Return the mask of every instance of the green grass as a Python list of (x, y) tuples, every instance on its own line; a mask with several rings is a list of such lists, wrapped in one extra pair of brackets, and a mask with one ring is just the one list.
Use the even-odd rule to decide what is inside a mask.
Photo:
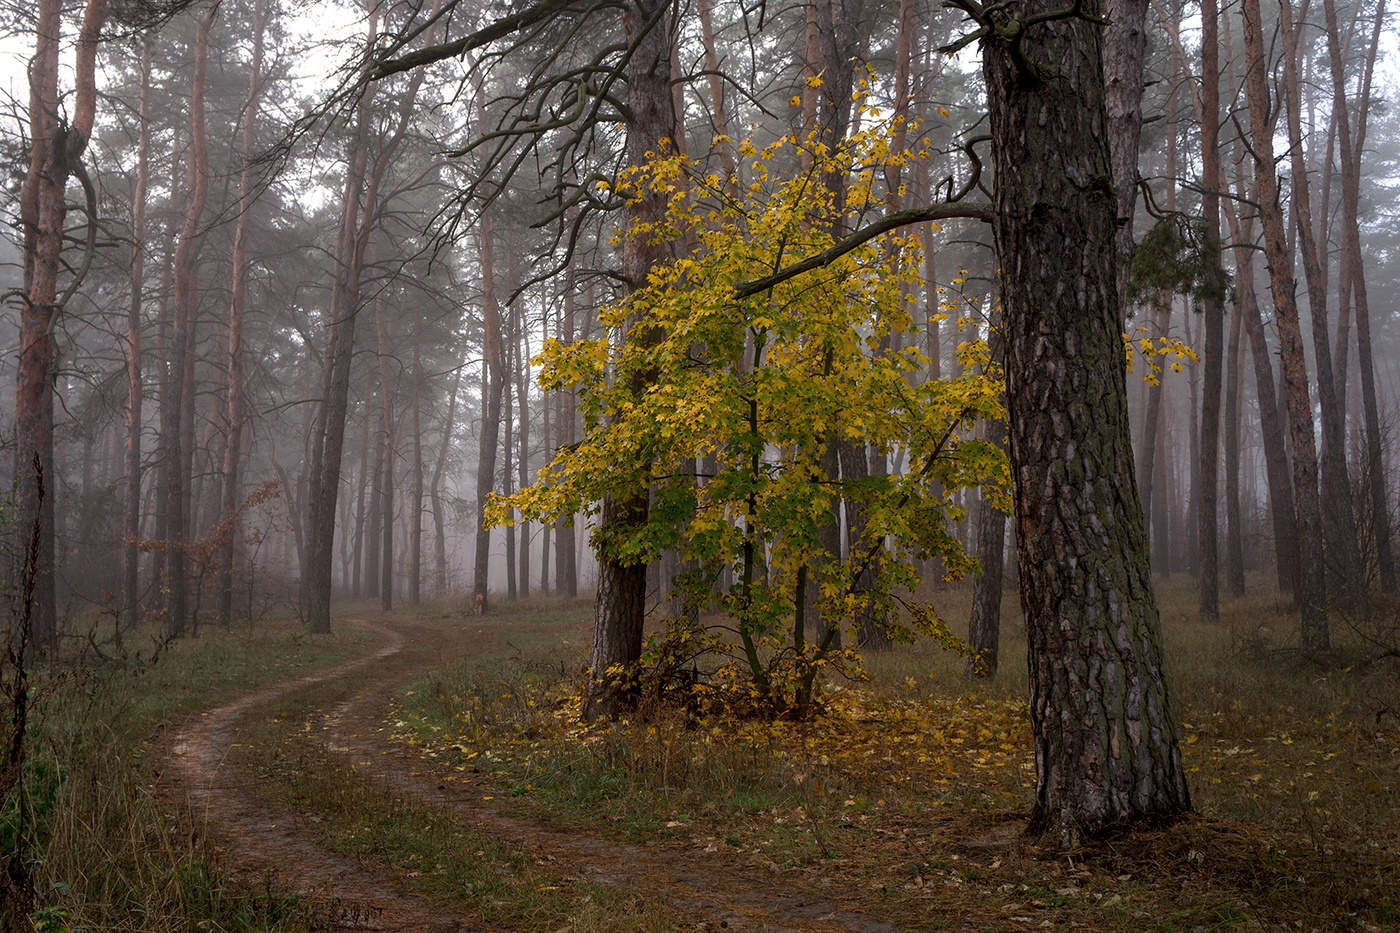
[(176, 641), (155, 653), (156, 633), (147, 629), (126, 633), (126, 645), (150, 645), (144, 659), (135, 655), (80, 665), (77, 659), (65, 659), (63, 672), (39, 670), (35, 679), (40, 697), (32, 722), (30, 760), (35, 773), (45, 777), (30, 787), (48, 796), (50, 803), (29, 835), (29, 847), (36, 857), (37, 919), (52, 929), (169, 931), (194, 929), (237, 930), (303, 929), (307, 924), (307, 906), (270, 888), (250, 889), (231, 885), (204, 840), (166, 811), (154, 795), (146, 745), (178, 719), (297, 670), (329, 664), (356, 651), (364, 637), (344, 630), (325, 637), (308, 637), (294, 620), (274, 620), (226, 631), (206, 626), (197, 638)]
[[(1025, 641), (1015, 592), (1004, 599), (1001, 673), (990, 683), (968, 681), (961, 660), (926, 644), (900, 648), (869, 658), (870, 686), (838, 692), (831, 713), (810, 725), (709, 719), (659, 704), (645, 705), (631, 721), (580, 729), (575, 716), (587, 619), (534, 626), (535, 609), (505, 612), (492, 621), (521, 640), (516, 655), (464, 659), (414, 686), (399, 712), (404, 741), (422, 745), (444, 771), (471, 767), (491, 778), (521, 813), (571, 821), (583, 831), (629, 839), (687, 839), (727, 859), (836, 878), (841, 890), (865, 894), (869, 909), (919, 928), (950, 905), (993, 926), (1028, 912), (1036, 923), (1162, 929), (1264, 925), (1386, 925), (1400, 910), (1400, 730), (1383, 705), (1400, 697), (1400, 670), (1363, 663), (1369, 646), (1344, 620), (1334, 624), (1335, 652), (1318, 660), (1297, 652), (1296, 619), (1262, 579), (1250, 580), (1255, 596), (1224, 601), (1219, 622), (1197, 621), (1192, 581), (1177, 578), (1158, 582), (1168, 666), (1196, 809), (1203, 819), (1114, 841), (1066, 861), (1022, 846), (978, 841), (1027, 813), (1033, 776), (1027, 747)], [(966, 618), (968, 590), (955, 588), (931, 594), (947, 618)]]

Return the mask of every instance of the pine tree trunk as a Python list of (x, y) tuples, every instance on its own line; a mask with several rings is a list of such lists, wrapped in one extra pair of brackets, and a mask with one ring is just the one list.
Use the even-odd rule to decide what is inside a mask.
[[(1303, 143), (1297, 30), (1303, 25), (1294, 23), (1291, 0), (1280, 0), (1280, 23), (1284, 45), (1284, 101), (1292, 172), (1293, 230), (1301, 250), (1309, 302), (1319, 406), (1322, 420), (1321, 483), (1323, 530), (1330, 576), (1329, 593), (1350, 611), (1366, 614), (1369, 598), (1359, 550), (1352, 491), (1346, 463), (1345, 411), (1341, 406), (1334, 374), (1327, 320), (1327, 290), (1312, 221), (1310, 189)], [(1339, 125), (1345, 128), (1345, 114), (1339, 114)]]
[(151, 39), (142, 42), (136, 179), (133, 200), (132, 240), (133, 246), (129, 280), (131, 293), (128, 314), (127, 343), (128, 405), (127, 411), (123, 591), (123, 620), (126, 625), (134, 625), (140, 617), (139, 571), (140, 567), (142, 450), (142, 412), (144, 397), (142, 369), (142, 309), (144, 289), (144, 261), (148, 245), (146, 241), (146, 205), (149, 167), (150, 115)]
[[(572, 516), (560, 517), (555, 523), (557, 591), (571, 598), (577, 597), (577, 565), (575, 531)], [(576, 400), (572, 390), (564, 389), (558, 395), (557, 435), (559, 447), (571, 444), (575, 441)], [(575, 276), (572, 264), (566, 274), (561, 323), (557, 339), (566, 344), (572, 343), (575, 335)]]
[(261, 88), (265, 17), (265, 0), (257, 0), (253, 12), (253, 47), (248, 94), (244, 110), (241, 149), (242, 166), (239, 184), (239, 213), (234, 235), (232, 255), (232, 279), (228, 331), (228, 366), (226, 408), (227, 432), (223, 470), (222, 508), (224, 519), (230, 523), (220, 554), (218, 622), (226, 628), (231, 622), (233, 597), (233, 570), (241, 524), (238, 513), (241, 503), (241, 493), (239, 472), (244, 414), (244, 366), (242, 340), (248, 273), (248, 235), (255, 194), (252, 162), (255, 152), (255, 132)]
[[(1391, 540), (1389, 503), (1382, 446), (1382, 429), (1375, 377), (1371, 326), (1359, 226), (1359, 201), (1361, 145), (1365, 130), (1364, 117), (1353, 142), (1346, 98), (1344, 76), (1334, 0), (1324, 0), (1329, 57), (1334, 93), (1334, 112), (1338, 128), (1343, 194), (1343, 220), (1344, 255), (1349, 259), (1348, 274), (1342, 277), (1349, 281), (1355, 304), (1358, 345), (1358, 357), (1366, 431), (1366, 468), (1367, 488), (1381, 587), (1387, 593), (1395, 593), (1397, 586), (1396, 564)], [(1376, 23), (1364, 76), (1361, 106), (1363, 115), (1369, 106), (1369, 88), (1383, 14), (1381, 5), (1376, 14)]]
[(353, 542), (352, 547), (351, 596), (356, 599), (361, 597), (365, 549), (364, 545), (366, 516), (365, 511), (365, 502), (366, 488), (369, 483), (369, 417), (364, 417), (362, 421), (359, 474), (354, 515)]
[(455, 371), (443, 433), (442, 441), (429, 488), (435, 535), (434, 540), (434, 558), (435, 562), (434, 583), (435, 596), (443, 596), (448, 590), (448, 575), (446, 545), (445, 522), (441, 497), (441, 484), (451, 446), (455, 423), (455, 415), (463, 368), (459, 366)]
[(488, 610), (490, 530), (485, 524), (486, 499), (494, 487), (503, 395), (507, 378), (506, 354), (503, 348), (500, 308), (497, 301), (494, 268), (494, 236), (492, 218), (484, 213), (479, 226), (479, 249), (483, 287), (482, 303), (485, 337), (482, 374), (483, 384), (483, 409), (479, 439), (476, 487), (477, 523), (475, 543), (473, 586), (474, 611), (483, 614)]
[(1202, 302), (1204, 341), (1197, 512), (1199, 613), (1203, 620), (1219, 619), (1219, 493), (1220, 415), (1224, 355), (1223, 284), (1219, 280), (1220, 209), (1219, 196), (1223, 186), (1218, 139), (1220, 106), (1219, 78), (1218, 6), (1215, 0), (1202, 0), (1202, 78), (1201, 117), (1203, 182), (1201, 191), (1206, 261), (1211, 265)]
[(1245, 0), (1242, 7), (1246, 66), (1246, 89), (1255, 160), (1255, 193), (1265, 241), (1265, 253), (1274, 301), (1287, 408), (1297, 534), (1300, 547), (1300, 580), (1303, 644), (1307, 650), (1324, 650), (1329, 644), (1318, 481), (1318, 468), (1311, 400), (1297, 308), (1292, 263), (1278, 200), (1265, 60), (1258, 0)]
[[(978, 506), (976, 556), (981, 570), (973, 582), (973, 602), (969, 624), (969, 644), (971, 648), (967, 669), (972, 676), (994, 679), (998, 666), (1001, 605), (1004, 579), (1004, 556), (1006, 516), (990, 502), (986, 496), (980, 496)], [(1004, 449), (1006, 445), (1006, 426), (1004, 421), (992, 420), (987, 424), (986, 435), (987, 442)], [(999, 324), (993, 324), (992, 354), (999, 363), (1005, 360)]]
[[(201, 220), (208, 194), (209, 176), (204, 106), (209, 34), (219, 6), (211, 3), (199, 21), (195, 39), (193, 72), (191, 76), (189, 121), (191, 142), (187, 165), (188, 198), (173, 264), (174, 314), (173, 344), (170, 361), (171, 398), (162, 401), (162, 431), (170, 433), (167, 445), (167, 550), (169, 595), (166, 608), (168, 633), (175, 638), (185, 634), (188, 622), (187, 548), (191, 534), (190, 469), (193, 452), (193, 366), (198, 295), (199, 254), (202, 243)], [(169, 404), (168, 419), (164, 403)]]
[[(1036, 763), (1036, 797), (1029, 828), (1068, 847), (1115, 828), (1172, 817), (1190, 808), (1172, 706), (1165, 681), (1158, 612), (1152, 590), (1142, 515), (1134, 482), (1116, 271), (1117, 202), (1107, 148), (1099, 26), (1075, 17), (1045, 20), (1010, 39), (994, 34), (982, 41), (995, 177), (995, 231), (1005, 315), (1009, 428), (1022, 599), (1030, 649), (1031, 711)], [(1053, 0), (1019, 0), (1005, 9), (1019, 20), (1060, 9)], [(1084, 14), (1100, 15), (1098, 2), (1087, 0)]]
[(393, 541), (395, 506), (394, 502), (395, 456), (394, 388), (390, 362), (396, 357), (391, 322), (381, 293), (374, 300), (378, 363), (379, 393), (381, 408), (380, 428), (383, 451), (383, 474), (380, 504), (382, 511), (380, 522), (382, 551), (379, 565), (381, 574), (380, 589), (381, 608), (387, 612), (393, 610), (394, 584), (394, 548)]

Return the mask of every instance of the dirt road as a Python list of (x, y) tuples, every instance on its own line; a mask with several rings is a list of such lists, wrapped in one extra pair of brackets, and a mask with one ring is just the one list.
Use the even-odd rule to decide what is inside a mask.
[(410, 620), (388, 617), (339, 620), (339, 624), (364, 626), (376, 635), (378, 646), (354, 660), (272, 684), (185, 723), (165, 745), (162, 789), (169, 799), (184, 803), (214, 841), (226, 862), (243, 875), (271, 879), (274, 887), (300, 893), (316, 904), (316, 925), (324, 929), (446, 932), (486, 929), (470, 901), (441, 902), (403, 892), (389, 866), (366, 864), (331, 851), (316, 842), (315, 827), (302, 815), (268, 803), (239, 740), (244, 731), (299, 695), (312, 694), (329, 716), (317, 737), (329, 752), (438, 819), (496, 837), (527, 852), (550, 873), (658, 897), (675, 913), (677, 930), (894, 931), (895, 926), (854, 911), (767, 869), (719, 864), (695, 846), (633, 845), (587, 836), (566, 828), (505, 815), (490, 800), (492, 787), (459, 779), (443, 782), (437, 764), (389, 742), (385, 721), (405, 684), (493, 641), (490, 619)]

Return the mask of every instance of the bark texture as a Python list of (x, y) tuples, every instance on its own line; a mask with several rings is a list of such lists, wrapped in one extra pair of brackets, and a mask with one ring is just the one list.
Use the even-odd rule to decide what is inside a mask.
[[(983, 43), (995, 179), (995, 230), (1005, 314), (1009, 433), (1022, 598), (1028, 628), (1032, 716), (1037, 781), (1030, 830), (1071, 846), (1120, 826), (1171, 818), (1190, 807), (1172, 703), (1165, 680), (1158, 613), (1151, 587), (1147, 546), (1133, 473), (1116, 272), (1117, 199), (1108, 154), (1099, 27), (1081, 18), (1056, 16), (1055, 2), (1021, 0), (1007, 5)], [(1082, 4), (1088, 17), (1101, 14), (1097, 1)]]

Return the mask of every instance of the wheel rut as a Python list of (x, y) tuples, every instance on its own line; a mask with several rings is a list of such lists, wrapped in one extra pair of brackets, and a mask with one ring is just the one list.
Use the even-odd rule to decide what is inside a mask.
[(358, 659), (276, 683), (209, 712), (180, 729), (168, 745), (165, 781), (170, 796), (184, 795), (192, 812), (240, 872), (269, 875), (325, 906), (326, 929), (461, 931), (484, 929), (463, 907), (401, 892), (387, 871), (329, 851), (314, 841), (314, 827), (294, 813), (270, 807), (253, 792), (258, 779), (241, 766), (236, 749), (241, 726), (302, 692), (315, 689), (319, 698), (330, 696), (319, 738), (328, 753), (439, 819), (499, 839), (528, 853), (542, 870), (561, 879), (575, 879), (660, 898), (686, 920), (677, 927), (686, 930), (898, 932), (898, 928), (806, 884), (759, 866), (725, 865), (695, 845), (636, 845), (593, 837), (565, 827), (509, 815), (488, 799), (497, 790), (476, 778), (455, 773), (448, 783), (437, 763), (416, 755), (391, 741), (385, 721), (405, 684), (483, 645), (490, 636), (475, 623), (433, 624), (386, 618), (342, 621), (367, 627), (381, 640), (378, 647)]

